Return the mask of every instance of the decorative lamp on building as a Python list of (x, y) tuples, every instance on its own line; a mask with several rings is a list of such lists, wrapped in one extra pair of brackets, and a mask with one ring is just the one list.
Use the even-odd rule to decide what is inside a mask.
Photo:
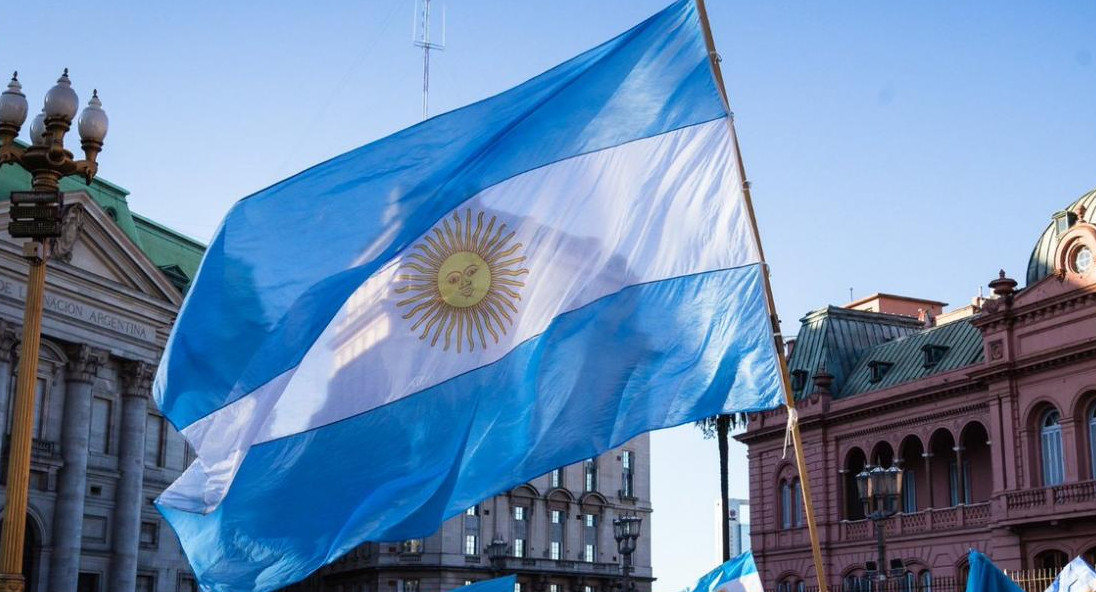
[[(888, 579), (888, 573), (882, 567), (886, 565), (884, 532), (885, 520), (896, 513), (903, 488), (903, 471), (896, 466), (885, 469), (877, 467), (867, 467), (855, 477), (860, 501), (864, 507), (866, 517), (873, 521), (877, 539), (878, 562), (866, 562), (866, 571), (869, 577), (875, 577), (880, 580)], [(889, 577), (900, 577), (903, 572), (901, 559), (892, 560)]]
[(501, 574), (505, 564), (508, 548), (506, 541), (496, 536), (488, 545), (486, 549), (489, 560), (496, 577)]

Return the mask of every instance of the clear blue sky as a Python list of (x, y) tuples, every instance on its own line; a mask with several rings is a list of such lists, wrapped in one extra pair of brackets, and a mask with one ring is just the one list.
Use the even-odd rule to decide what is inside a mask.
[[(795, 333), (795, 320), (812, 308), (881, 290), (965, 304), (1002, 267), (1022, 282), (1027, 255), (1050, 215), (1096, 184), (1096, 3), (1079, 1), (1036, 3), (1021, 1), (821, 2), (709, 0), (716, 42), (720, 48), (785, 331)], [(18, 69), (33, 106), (66, 65), (83, 100), (97, 87), (112, 121), (101, 163), (102, 176), (130, 189), (133, 209), (205, 241), (234, 200), (317, 162), (417, 122), (420, 114), (421, 55), (410, 46), (413, 0), (373, 0), (288, 3), (196, 0), (188, 3), (106, 2), (79, 11), (66, 3), (10, 2), (1, 7), (0, 72)], [(442, 112), (499, 92), (622, 31), (663, 7), (667, 0), (556, 0), (541, 2), (434, 0), (447, 6), (447, 49), (433, 58), (433, 112)], [(681, 589), (714, 563), (713, 503), (717, 495), (714, 443), (702, 441), (687, 427), (654, 435), (655, 572), (658, 592)], [(745, 454), (737, 449), (733, 495), (746, 496)]]

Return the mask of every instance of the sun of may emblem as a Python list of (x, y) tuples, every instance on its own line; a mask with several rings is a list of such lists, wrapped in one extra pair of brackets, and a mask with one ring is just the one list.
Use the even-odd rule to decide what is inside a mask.
[(498, 224), (494, 215), (485, 223), (485, 213), (473, 214), (472, 209), (465, 209), (463, 221), (459, 212), (445, 218), (413, 246), (397, 278), (398, 286), (394, 291), (403, 298), (396, 305), (406, 311), (401, 317), (414, 320), (410, 331), (421, 331), (419, 338), (436, 347), (441, 340), (444, 351), (454, 346), (456, 352), (473, 351), (477, 345), (486, 349), (488, 333), (496, 344), (511, 324), (521, 298), (519, 290), (525, 285), (521, 278), (530, 272), (521, 266), (527, 259), (520, 254), (522, 243), (512, 243), (515, 232), (506, 233), (506, 224)]

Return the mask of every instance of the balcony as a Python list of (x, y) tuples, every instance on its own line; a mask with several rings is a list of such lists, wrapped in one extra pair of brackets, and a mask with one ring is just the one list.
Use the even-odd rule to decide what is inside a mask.
[[(888, 537), (985, 526), (989, 524), (991, 515), (989, 502), (969, 505), (961, 505), (949, 508), (934, 509), (908, 514), (898, 514), (885, 520), (886, 533)], [(869, 520), (841, 521), (840, 541), (854, 541), (874, 538), (874, 531)]]
[(1090, 480), (1049, 487), (1037, 488), (1005, 493), (1003, 496), (1005, 513), (1002, 522), (1022, 522), (1033, 519), (1044, 520), (1050, 518), (1065, 517), (1070, 514), (1079, 513), (1092, 514), (1096, 503), (1096, 480)]
[(568, 560), (556, 560), (526, 557), (522, 558), (514, 557), (504, 557), (501, 564), (501, 571), (509, 573), (533, 573), (579, 575), (616, 575), (620, 573), (620, 565), (615, 563), (599, 563)]

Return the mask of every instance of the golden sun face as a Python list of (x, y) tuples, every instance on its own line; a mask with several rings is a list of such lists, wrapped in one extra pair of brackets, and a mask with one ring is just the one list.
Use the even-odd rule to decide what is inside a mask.
[(506, 224), (498, 224), (495, 215), (484, 225), (485, 214), (480, 212), (473, 218), (472, 209), (465, 209), (463, 221), (458, 211), (441, 221), (413, 247), (396, 280), (399, 284), (394, 292), (405, 297), (397, 302), (397, 307), (407, 310), (401, 318), (414, 321), (409, 330), (420, 333), (419, 340), (428, 340), (433, 348), (441, 341), (445, 352), (454, 346), (457, 353), (487, 347), (487, 334), (497, 343), (514, 321), (510, 313), (517, 314), (521, 297), (519, 291), (525, 285), (521, 278), (530, 272), (522, 266), (527, 257), (520, 255), (521, 243), (510, 244), (515, 232), (506, 233)]

